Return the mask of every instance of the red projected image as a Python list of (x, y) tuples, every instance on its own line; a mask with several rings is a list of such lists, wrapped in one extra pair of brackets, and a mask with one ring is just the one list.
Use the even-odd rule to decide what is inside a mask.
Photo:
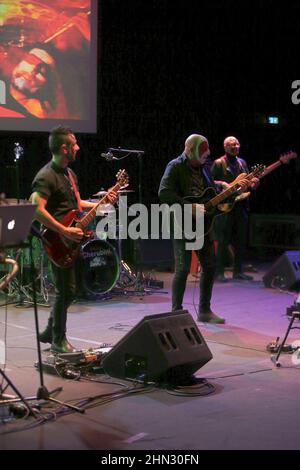
[[(91, 104), (93, 100), (90, 95), (93, 81), (91, 75), (92, 56), (91, 47), (91, 29), (92, 7), (93, 0), (62, 0), (42, 1), (10, 0), (0, 2), (0, 129), (7, 130), (7, 125), (1, 127), (6, 118), (18, 118), (19, 122), (26, 119), (51, 120), (89, 121), (91, 117)], [(29, 129), (12, 126), (12, 130), (17, 128), (25, 130)]]

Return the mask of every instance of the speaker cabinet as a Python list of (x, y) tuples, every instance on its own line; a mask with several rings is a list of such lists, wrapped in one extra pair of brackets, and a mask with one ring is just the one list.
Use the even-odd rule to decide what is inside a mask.
[(122, 338), (104, 358), (102, 364), (106, 373), (113, 377), (138, 380), (144, 382), (174, 381), (178, 382), (189, 377), (200, 368), (212, 359), (212, 354), (196, 324), (189, 312), (184, 310), (179, 311), (157, 314), (144, 317), (135, 327)]
[(280, 256), (270, 269), (263, 277), (263, 282), (266, 287), (282, 288), (283, 289), (300, 291), (300, 251), (287, 251), (282, 255)]

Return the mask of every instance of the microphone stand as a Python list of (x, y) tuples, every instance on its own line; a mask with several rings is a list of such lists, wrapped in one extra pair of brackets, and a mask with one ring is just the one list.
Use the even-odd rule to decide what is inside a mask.
[[(139, 238), (136, 242), (136, 254), (135, 252), (136, 258), (136, 272), (137, 270), (135, 288), (137, 292), (141, 294), (145, 294), (145, 289), (143, 283), (142, 259), (141, 252), (141, 239)], [(139, 167), (138, 176), (138, 196), (140, 206), (142, 203), (142, 176), (143, 164), (142, 155), (143, 154), (139, 153), (137, 154), (138, 160), (138, 169)]]
[[(143, 159), (144, 151), (136, 150), (131, 150), (119, 148), (109, 148), (108, 152), (112, 154), (117, 153), (125, 153), (125, 156), (117, 158), (112, 158), (115, 160), (121, 160), (126, 158), (131, 155), (136, 155), (138, 159), (138, 201), (141, 206), (142, 202), (142, 181), (143, 163)], [(141, 251), (141, 238), (137, 238), (135, 245), (135, 254), (136, 274), (136, 278), (134, 287), (136, 292), (140, 295), (146, 295), (147, 293), (144, 287), (143, 282), (142, 260)]]

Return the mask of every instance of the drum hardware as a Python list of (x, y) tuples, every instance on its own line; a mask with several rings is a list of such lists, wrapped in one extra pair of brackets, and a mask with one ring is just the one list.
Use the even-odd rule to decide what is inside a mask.
[(100, 190), (100, 191), (94, 194), (93, 193), (93, 197), (101, 197), (106, 195), (107, 193), (108, 192), (104, 190)]
[(117, 192), (120, 194), (134, 193), (135, 191), (133, 190), (121, 189)]
[[(14, 284), (12, 284), (12, 290), (9, 294), (13, 296), (17, 296), (18, 300), (14, 307), (19, 308), (25, 308), (33, 305), (33, 290), (32, 281), (30, 278), (30, 265), (28, 264), (29, 248), (23, 248), (19, 256), (20, 260), (20, 274), (19, 278), (16, 278)], [(36, 276), (35, 282), (37, 283), (38, 287), (37, 293), (38, 301), (38, 306), (50, 308), (49, 299), (49, 287), (47, 281), (45, 269), (45, 257), (40, 240), (35, 237), (32, 240), (34, 256), (34, 265)]]
[(129, 265), (123, 260), (122, 259), (120, 265), (121, 263), (120, 275), (117, 283), (117, 287), (123, 289), (125, 289), (134, 285), (136, 281), (136, 275), (135, 273)]
[[(29, 250), (28, 246), (26, 246), (17, 250), (15, 257), (19, 264), (19, 274), (10, 283), (7, 288), (7, 296), (9, 304), (14, 304), (16, 308), (27, 308), (33, 305), (33, 286), (30, 271)], [(50, 308), (49, 299), (49, 289), (52, 285), (47, 285), (47, 281), (45, 269), (45, 256), (40, 241), (35, 236), (32, 241), (33, 247), (33, 252), (35, 277), (35, 281), (39, 287), (37, 292), (38, 296), (38, 306), (46, 307)], [(14, 250), (10, 250), (10, 256), (14, 257)]]

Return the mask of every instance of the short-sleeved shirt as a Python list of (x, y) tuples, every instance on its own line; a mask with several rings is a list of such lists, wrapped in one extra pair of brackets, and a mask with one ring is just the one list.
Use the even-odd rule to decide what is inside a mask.
[[(33, 192), (37, 192), (47, 199), (46, 209), (56, 220), (61, 220), (66, 213), (73, 209), (78, 210), (77, 202), (73, 187), (68, 175), (68, 170), (59, 167), (53, 161), (49, 161), (37, 174), (32, 183), (32, 188)], [(78, 190), (78, 181), (74, 172), (70, 169), (71, 172)]]

